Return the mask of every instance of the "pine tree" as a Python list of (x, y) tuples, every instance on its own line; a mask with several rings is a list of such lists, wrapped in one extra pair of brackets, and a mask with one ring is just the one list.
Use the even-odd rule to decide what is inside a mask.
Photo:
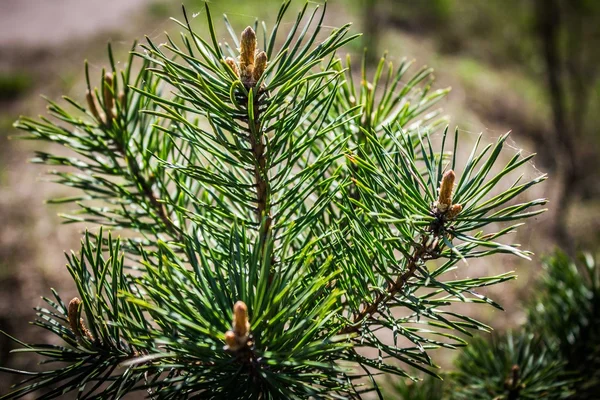
[(572, 260), (564, 253), (558, 252), (544, 262), (544, 274), (536, 290), (538, 294), (528, 306), (528, 320), (527, 329), (537, 333), (552, 352), (559, 355), (567, 364), (565, 369), (576, 379), (573, 386), (575, 399), (596, 399), (600, 390), (600, 266), (590, 254), (584, 254), (580, 260)]
[(547, 347), (541, 337), (523, 330), (517, 333), (508, 332), (492, 335), (481, 335), (473, 338), (467, 347), (460, 351), (454, 363), (454, 369), (444, 374), (442, 381), (428, 376), (421, 381), (415, 382), (407, 379), (393, 380), (387, 398), (392, 399), (414, 400), (418, 399), (427, 400), (449, 399), (454, 400), (474, 400), (565, 399), (573, 398), (574, 375), (567, 370), (567, 364), (562, 356)]
[(479, 336), (473, 339), (467, 348), (460, 353), (455, 362), (455, 369), (445, 374), (443, 383), (430, 378), (418, 383), (401, 379), (393, 381), (389, 398), (435, 400), (443, 398), (456, 400), (473, 399), (596, 399), (600, 390), (600, 318), (600, 267), (589, 254), (585, 254), (578, 264), (561, 252), (557, 252), (551, 257), (546, 258), (543, 264), (544, 271), (526, 307), (528, 319), (517, 333), (505, 332), (495, 334), (492, 338)]
[[(518, 196), (546, 177), (508, 182), (511, 173), (532, 159), (518, 152), (499, 166), (507, 135), (482, 148), (480, 136), (466, 162), (457, 159), (458, 129), (451, 135), (435, 105), (449, 90), (432, 90), (433, 72), (425, 67), (410, 75), (411, 62), (403, 61), (396, 68), (383, 57), (371, 79), (363, 62), (359, 84), (350, 60), (340, 61), (335, 52), (354, 38), (349, 25), (324, 33), (324, 9), (303, 7), (286, 35), (280, 35), (289, 1), (284, 2), (271, 29), (257, 23), (239, 34), (224, 17), (232, 43), (220, 43), (207, 5), (208, 37), (196, 34), (184, 12), (182, 37), (134, 47), (124, 70), (118, 70), (109, 46), (109, 66), (94, 86), (86, 66), (86, 105), (65, 97), (66, 106), (49, 101), (50, 118), (22, 118), (15, 124), (32, 138), (65, 146), (72, 157), (38, 151), (34, 162), (63, 168), (50, 171), (56, 182), (72, 188), (80, 194), (51, 201), (77, 207), (64, 220), (105, 227), (86, 232), (79, 252), (67, 254), (67, 265), (80, 295), (68, 301), (55, 292), (33, 323), (57, 336), (60, 344), (26, 344), (13, 337), (24, 353), (37, 353), (46, 359), (41, 372), (2, 370), (25, 375), (24, 381), (3, 398), (17, 398), (33, 392), (52, 399), (74, 391), (79, 398), (120, 398), (133, 391), (145, 391), (150, 398), (274, 399), (279, 398), (359, 398), (370, 390), (382, 395), (375, 378), (383, 372), (407, 378), (410, 367), (435, 375), (431, 349), (460, 347), (466, 342), (457, 335), (491, 328), (450, 308), (455, 301), (501, 306), (476, 291), (480, 288), (509, 281), (513, 274), (462, 279), (447, 278), (447, 273), (468, 260), (506, 252), (526, 259), (530, 253), (505, 239), (525, 219), (543, 212), (544, 199), (518, 202)], [(441, 146), (432, 145), (432, 134), (441, 136)]]
[(529, 399), (568, 399), (572, 394), (573, 377), (566, 374), (566, 364), (561, 356), (545, 346), (541, 337), (525, 331), (516, 334), (508, 333), (493, 337), (491, 341), (481, 337), (475, 338), (461, 353), (456, 361), (456, 371), (450, 374), (450, 393), (448, 397), (456, 400), (487, 399), (504, 399), (508, 400)]

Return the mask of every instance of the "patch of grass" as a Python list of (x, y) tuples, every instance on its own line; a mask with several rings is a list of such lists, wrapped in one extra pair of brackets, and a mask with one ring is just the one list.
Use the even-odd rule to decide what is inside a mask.
[(170, 17), (173, 12), (174, 7), (170, 4), (160, 0), (158, 1), (154, 1), (148, 4), (147, 9), (148, 12), (151, 17), (158, 18)]
[[(545, 99), (545, 92), (542, 85), (522, 74), (508, 70), (497, 70), (487, 64), (488, 63), (478, 61), (472, 58), (459, 58), (456, 70), (458, 76), (465, 87), (469, 90), (479, 92), (486, 97), (492, 94), (496, 94), (494, 97), (509, 93), (517, 97), (533, 112), (539, 115), (542, 119), (547, 117), (548, 110)], [(495, 101), (497, 99), (491, 98), (487, 100)]]
[(13, 124), (19, 116), (16, 114), (5, 113), (5, 114), (0, 115), (0, 138), (5, 135), (7, 135), (7, 132), (12, 130), (13, 128)]
[[(221, 28), (222, 15), (225, 13), (232, 24), (236, 27), (240, 26), (240, 33), (246, 25), (252, 25), (255, 20), (271, 22), (275, 20), (278, 11), (283, 1), (281, 0), (244, 1), (236, 0), (220, 0), (216, 1), (209, 1), (210, 10), (215, 23), (215, 27)], [(190, 13), (198, 13), (197, 18), (204, 15), (204, 8), (205, 0), (184, 0), (183, 3)], [(303, 4), (302, 2), (294, 1), (289, 9), (284, 21), (289, 22), (294, 20), (297, 12)], [(179, 15), (174, 16), (179, 17)]]
[(0, 264), (0, 281), (4, 280), (6, 278), (10, 278), (12, 271), (10, 271), (8, 267), (3, 264)]
[(23, 94), (32, 87), (33, 82), (31, 76), (22, 72), (0, 72), (0, 100), (12, 100), (17, 98)]

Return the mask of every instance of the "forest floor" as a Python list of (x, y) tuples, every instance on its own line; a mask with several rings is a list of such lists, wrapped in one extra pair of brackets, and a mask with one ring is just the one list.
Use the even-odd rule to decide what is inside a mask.
[[(34, 317), (32, 308), (41, 304), (40, 295), (50, 295), (49, 287), (54, 287), (68, 296), (74, 289), (64, 265), (64, 251), (78, 248), (82, 226), (61, 224), (57, 214), (61, 208), (42, 204), (46, 198), (64, 194), (65, 189), (44, 180), (44, 168), (25, 162), (40, 144), (7, 139), (18, 133), (10, 126), (18, 116), (43, 114), (45, 105), (39, 94), (55, 99), (64, 94), (76, 99), (83, 99), (83, 59), (89, 59), (92, 73), (98, 75), (107, 64), (104, 55), (105, 43), (110, 40), (115, 46), (117, 54), (125, 55), (132, 40), (144, 33), (155, 39), (165, 30), (178, 30), (165, 16), (172, 11), (179, 17), (177, 7), (159, 2), (149, 4), (143, 0), (112, 0), (40, 2), (35, 0), (4, 0), (0, 6), (0, 328), (27, 341), (41, 338), (26, 323)], [(478, 133), (484, 133), (484, 142), (490, 143), (512, 128), (510, 146), (527, 154), (533, 151), (530, 136), (522, 132), (534, 126), (543, 126), (548, 111), (540, 101), (539, 89), (516, 71), (500, 71), (471, 59), (439, 55), (432, 39), (389, 29), (383, 37), (381, 47), (389, 49), (391, 61), (405, 57), (417, 59), (416, 65), (427, 64), (437, 69), (438, 87), (452, 86), (452, 92), (442, 105), (448, 115), (452, 115), (451, 127), (458, 125), (462, 135), (474, 139)], [(485, 293), (505, 306), (508, 312), (503, 313), (483, 307), (471, 309), (469, 314), (497, 328), (516, 326), (524, 320), (520, 305), (540, 268), (539, 255), (529, 264), (506, 257), (497, 257), (492, 264), (472, 262), (459, 276), (471, 276), (516, 270), (520, 277), (516, 282), (507, 283)], [(532, 221), (516, 240), (540, 255), (552, 250), (552, 211)], [(237, 10), (232, 19), (241, 29), (259, 16), (249, 7)], [(334, 1), (328, 24), (336, 25), (354, 17)], [(561, 189), (551, 181), (536, 189), (529, 196), (552, 198)], [(576, 232), (598, 231), (599, 219), (577, 218)], [(12, 345), (4, 336), (0, 336), (0, 364), (6, 365)], [(544, 167), (534, 162), (526, 166), (526, 175), (531, 177), (544, 172)], [(11, 366), (32, 368), (21, 356), (19, 361), (9, 360)], [(0, 378), (0, 393), (5, 393), (9, 381)], [(233, 5), (232, 0), (219, 3), (218, 9)], [(200, 1), (191, 4), (201, 13)], [(361, 53), (357, 48), (350, 48), (350, 52)]]

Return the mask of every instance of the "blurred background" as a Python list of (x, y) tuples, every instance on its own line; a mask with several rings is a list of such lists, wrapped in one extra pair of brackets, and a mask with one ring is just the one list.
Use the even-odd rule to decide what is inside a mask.
[[(496, 265), (482, 266), (498, 272), (517, 270), (519, 280), (490, 291), (508, 311), (503, 313), (482, 309), (469, 313), (500, 330), (523, 323), (522, 301), (530, 295), (527, 289), (537, 276), (540, 257), (558, 247), (571, 254), (583, 249), (598, 254), (600, 239), (600, 50), (600, 0), (329, 0), (326, 25), (337, 26), (352, 20), (355, 32), (364, 32), (364, 36), (345, 50), (358, 60), (366, 46), (371, 67), (386, 49), (391, 62), (406, 57), (435, 68), (438, 88), (452, 86), (452, 91), (442, 105), (454, 125), (469, 138), (481, 132), (489, 143), (511, 129), (510, 146), (539, 154), (527, 167), (527, 174), (549, 173), (551, 179), (532, 195), (550, 198), (549, 211), (531, 223), (518, 240), (537, 254), (532, 263), (525, 263), (499, 257)], [(8, 138), (19, 134), (11, 127), (17, 116), (44, 114), (45, 102), (39, 94), (58, 100), (62, 94), (80, 100), (84, 97), (83, 59), (89, 59), (92, 74), (99, 74), (106, 65), (106, 42), (112, 42), (118, 58), (124, 59), (134, 39), (143, 39), (144, 34), (159, 41), (164, 30), (177, 33), (179, 29), (168, 17), (181, 18), (181, 0), (0, 0), (0, 329), (27, 341), (44, 340), (42, 333), (27, 324), (34, 316), (32, 307), (41, 304), (40, 295), (49, 295), (52, 286), (67, 296), (74, 288), (64, 266), (64, 252), (78, 247), (82, 226), (60, 224), (60, 206), (43, 204), (46, 198), (65, 194), (65, 189), (44, 180), (44, 169), (26, 162), (41, 145)], [(240, 31), (256, 19), (274, 21), (280, 0), (212, 0), (213, 17), (225, 13)], [(14, 359), (8, 353), (14, 344), (0, 335), (0, 365), (27, 368), (36, 361), (22, 357)], [(203, 30), (203, 0), (185, 0), (185, 4), (196, 28)], [(302, 2), (297, 0), (286, 18), (291, 24)], [(5, 375), (0, 378), (0, 393), (4, 393), (11, 380)]]

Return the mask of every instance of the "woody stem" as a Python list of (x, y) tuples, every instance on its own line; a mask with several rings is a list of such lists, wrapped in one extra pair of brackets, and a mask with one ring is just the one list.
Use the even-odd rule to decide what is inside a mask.
[(384, 305), (389, 301), (400, 291), (405, 287), (411, 277), (413, 277), (419, 264), (423, 261), (428, 253), (428, 248), (425, 246), (420, 246), (409, 259), (406, 268), (405, 272), (398, 276), (396, 280), (388, 285), (387, 289), (376, 297), (374, 301), (369, 304), (365, 304), (364, 309), (354, 317), (352, 325), (346, 327), (339, 332), (341, 334), (357, 333), (360, 329), (360, 323), (374, 315), (378, 310), (380, 306)]
[(255, 161), (254, 172), (254, 182), (256, 190), (256, 200), (257, 206), (255, 212), (257, 222), (260, 226), (259, 230), (259, 234), (262, 240), (264, 253), (266, 245), (266, 239), (270, 232), (272, 221), (270, 198), (270, 185), (267, 173), (267, 161), (266, 146), (260, 118), (259, 103), (260, 96), (256, 95), (252, 104), (254, 117), (254, 121), (249, 124), (249, 140), (252, 153)]

